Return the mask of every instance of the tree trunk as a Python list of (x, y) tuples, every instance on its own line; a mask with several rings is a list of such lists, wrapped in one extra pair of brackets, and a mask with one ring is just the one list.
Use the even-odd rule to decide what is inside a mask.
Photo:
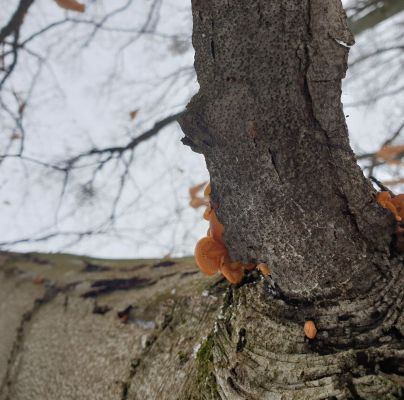
[[(193, 0), (195, 63), (201, 90), (192, 100), (181, 122), (186, 136), (184, 141), (206, 156), (219, 220), (225, 225), (225, 242), (234, 261), (267, 262), (273, 272), (273, 281), (263, 279), (253, 270), (239, 286), (230, 286), (219, 278), (206, 278), (197, 273), (192, 260), (134, 261), (115, 262), (60, 255), (4, 255), (0, 273), (0, 400), (45, 399), (283, 399), (309, 400), (324, 399), (403, 399), (404, 378), (403, 259), (389, 251), (394, 219), (376, 204), (373, 190), (358, 168), (350, 147), (340, 100), (341, 82), (346, 70), (347, 46), (353, 42), (341, 4), (335, 0), (295, 1)], [(304, 337), (303, 327), (306, 320), (314, 320), (318, 334), (312, 341)]]
[[(345, 76), (349, 47), (354, 42), (340, 1), (326, 0), (289, 1), (193, 0), (195, 63), (200, 90), (187, 106), (187, 114), (179, 120), (186, 135), (184, 142), (205, 156), (212, 182), (212, 197), (219, 219), (225, 227), (224, 239), (234, 261), (267, 263), (271, 267), (276, 289), (252, 278), (229, 294), (218, 329), (214, 336), (215, 375), (221, 397), (231, 399), (402, 398), (404, 363), (403, 274), (402, 259), (392, 254), (389, 247), (394, 224), (393, 217), (377, 205), (372, 187), (360, 171), (350, 147), (341, 101), (341, 79)], [(301, 330), (306, 320), (314, 320), (319, 331), (315, 340), (305, 342)]]
[(222, 302), (223, 294), (228, 286), (223, 279), (207, 278), (201, 275), (191, 259), (171, 260), (103, 260), (60, 254), (4, 254), (0, 255), (0, 400), (75, 400), (184, 399), (193, 398), (210, 379), (211, 366), (210, 359), (211, 351), (207, 337), (212, 330)]

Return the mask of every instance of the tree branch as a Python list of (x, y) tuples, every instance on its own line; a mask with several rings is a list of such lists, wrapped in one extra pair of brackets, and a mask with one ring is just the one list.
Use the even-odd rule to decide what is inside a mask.
[[(78, 155), (72, 158), (67, 161), (67, 168), (74, 166), (81, 159), (95, 155), (110, 154), (110, 155), (114, 154), (121, 155), (125, 152), (133, 149), (141, 143), (147, 140), (156, 135), (165, 127), (172, 123), (177, 121), (177, 119), (183, 115), (184, 111), (175, 114), (167, 117), (155, 123), (154, 126), (140, 135), (132, 139), (130, 142), (123, 146), (118, 146), (108, 147), (100, 149), (95, 148), (88, 151), (84, 153)], [(106, 161), (109, 161), (112, 157), (108, 157)]]
[(385, 20), (395, 15), (404, 10), (404, 1), (400, 0), (385, 0), (382, 6), (378, 7), (377, 6), (374, 1), (369, 1), (367, 8), (371, 8), (376, 7), (362, 17), (355, 19), (354, 16), (349, 19), (350, 27), (353, 33), (357, 35), (369, 29), (374, 27)]
[(33, 4), (34, 0), (21, 0), (15, 12), (12, 16), (10, 20), (0, 31), (0, 44), (10, 35), (14, 32), (19, 30), (22, 23), (25, 15), (32, 4)]

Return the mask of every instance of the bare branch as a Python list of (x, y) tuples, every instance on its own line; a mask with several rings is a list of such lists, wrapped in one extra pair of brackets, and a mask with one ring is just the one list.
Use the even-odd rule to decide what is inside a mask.
[(17, 8), (7, 25), (3, 27), (0, 31), (0, 43), (3, 43), (6, 38), (13, 33), (19, 30), (22, 24), (24, 17), (28, 10), (31, 5), (33, 4), (34, 0), (21, 0)]
[[(390, 138), (389, 138), (382, 144), (381, 148), (391, 145), (396, 138), (401, 134), (401, 132), (404, 128), (404, 121), (395, 132), (394, 130), (393, 136), (392, 134)], [(372, 158), (376, 157), (376, 156), (378, 152), (374, 152), (370, 153), (366, 153), (359, 155), (356, 156), (357, 160), (360, 160)]]
[[(395, 15), (404, 10), (404, 2), (401, 0), (384, 0), (383, 2), (372, 0), (368, 0), (363, 6), (356, 10), (356, 14), (361, 15), (356, 20), (356, 15), (351, 16), (350, 21), (350, 25), (351, 29), (355, 35), (359, 34), (367, 30), (372, 28), (383, 21)], [(368, 8), (369, 12), (364, 15), (363, 14)]]
[(177, 121), (177, 119), (183, 115), (183, 111), (175, 114), (167, 117), (155, 123), (153, 127), (140, 135), (131, 140), (130, 142), (123, 146), (108, 147), (100, 149), (95, 148), (88, 151), (84, 153), (78, 155), (70, 159), (66, 163), (66, 168), (70, 168), (74, 166), (77, 162), (84, 158), (90, 157), (96, 155), (100, 155), (107, 154), (110, 156), (105, 161), (101, 161), (104, 163), (110, 160), (113, 155), (120, 156), (125, 152), (132, 150), (141, 143), (155, 136), (164, 128), (170, 124)]
[(106, 233), (100, 229), (99, 231), (95, 230), (89, 230), (87, 231), (68, 231), (56, 232), (37, 237), (28, 237), (15, 240), (11, 241), (0, 242), (0, 246), (4, 247), (14, 245), (25, 243), (31, 243), (42, 242), (47, 241), (54, 238), (64, 236), (71, 236), (76, 237), (80, 239), (87, 236)]
[[(378, 157), (379, 151), (371, 153), (368, 153), (357, 156), (357, 160), (361, 160), (370, 159), (370, 165), (366, 166), (365, 169), (368, 170), (368, 177), (370, 178), (373, 176), (375, 168), (382, 166), (386, 164), (386, 160), (382, 160)], [(390, 146), (393, 142), (401, 133), (404, 128), (404, 121), (399, 127), (393, 134), (393, 135), (384, 142), (380, 148), (382, 149), (385, 147)], [(400, 156), (403, 157), (404, 153)]]

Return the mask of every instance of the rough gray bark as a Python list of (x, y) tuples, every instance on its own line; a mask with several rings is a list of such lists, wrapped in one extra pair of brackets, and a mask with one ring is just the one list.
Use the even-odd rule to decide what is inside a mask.
[[(353, 38), (347, 27), (345, 14), (339, 1), (329, 0), (262, 2), (264, 1), (194, 1), (194, 44), (196, 51), (195, 65), (201, 89), (188, 106), (186, 116), (181, 119), (187, 143), (205, 155), (212, 182), (214, 201), (219, 204), (218, 215), (225, 227), (225, 239), (234, 260), (266, 262), (272, 267), (276, 283), (286, 295), (300, 298), (332, 296), (366, 292), (380, 273), (380, 264), (386, 266), (392, 221), (375, 202), (374, 191), (359, 169), (350, 146), (340, 98), (341, 80), (345, 75), (349, 48), (343, 43), (352, 44)], [(363, 280), (364, 273), (369, 279)]]
[[(195, 63), (200, 89), (188, 105), (186, 115), (179, 120), (185, 134), (184, 142), (205, 156), (219, 219), (225, 226), (224, 238), (233, 260), (248, 262), (267, 262), (273, 272), (275, 290), (251, 280), (232, 292), (224, 306), (223, 317), (213, 341), (216, 380), (221, 399), (343, 399), (348, 398), (371, 399), (403, 398), (403, 260), (390, 252), (393, 218), (376, 204), (373, 189), (360, 171), (350, 147), (341, 102), (341, 79), (345, 76), (349, 46), (354, 42), (340, 1), (330, 0), (283, 1), (193, 0)], [(305, 342), (300, 330), (307, 319), (313, 319), (319, 329), (317, 340)]]

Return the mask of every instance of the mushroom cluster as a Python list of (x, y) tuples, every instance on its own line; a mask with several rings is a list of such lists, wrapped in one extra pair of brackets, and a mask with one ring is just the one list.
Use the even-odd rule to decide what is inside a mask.
[(392, 197), (388, 191), (382, 191), (377, 194), (377, 201), (381, 206), (390, 210), (394, 215), (397, 221), (404, 221), (404, 194), (400, 194)]
[(207, 207), (202, 217), (209, 222), (209, 228), (206, 236), (197, 242), (195, 250), (195, 259), (198, 266), (202, 272), (208, 275), (213, 275), (220, 271), (228, 281), (234, 284), (239, 284), (242, 280), (244, 276), (245, 270), (251, 270), (257, 267), (264, 275), (268, 275), (270, 272), (266, 264), (245, 264), (241, 262), (235, 262), (231, 260), (227, 249), (223, 241), (223, 237), (224, 227), (218, 219), (214, 208), (210, 199), (211, 187), (209, 182), (204, 191), (204, 195)]
[(394, 215), (396, 220), (395, 243), (396, 250), (400, 253), (404, 253), (404, 194), (394, 195), (391, 194), (387, 191), (383, 191), (378, 193), (376, 199), (379, 204), (384, 208), (388, 209)]

